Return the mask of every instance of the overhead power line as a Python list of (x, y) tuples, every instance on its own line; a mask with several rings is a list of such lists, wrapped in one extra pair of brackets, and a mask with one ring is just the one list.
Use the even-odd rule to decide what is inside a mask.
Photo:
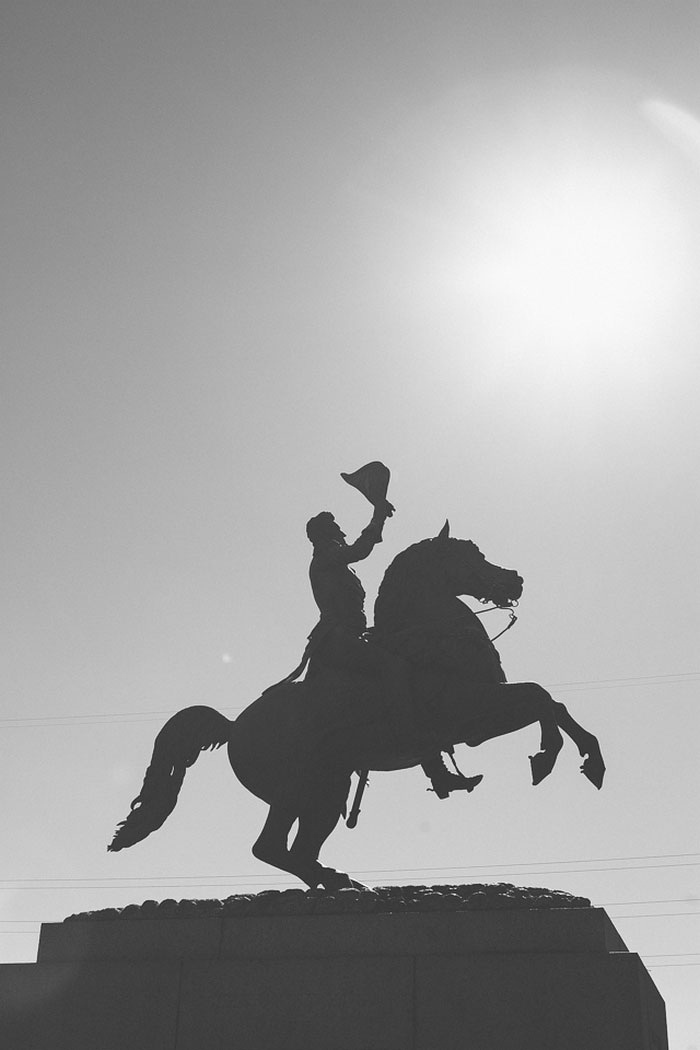
[[(254, 876), (233, 875), (212, 877), (223, 881), (213, 882), (208, 880), (182, 881), (164, 881), (152, 882), (145, 880), (135, 880), (131, 882), (115, 882), (110, 884), (86, 882), (57, 885), (20, 885), (2, 882), (2, 888), (20, 891), (36, 890), (117, 889), (161, 889), (168, 888), (183, 889), (196, 887), (225, 889), (234, 879), (241, 885), (264, 885), (272, 887), (289, 884), (291, 879), (273, 876)], [(652, 870), (694, 866), (700, 866), (700, 861), (692, 864), (683, 864), (577, 869), (558, 869), (546, 872), (536, 871), (504, 871), (482, 877), (487, 878), (556, 875), (589, 875), (593, 873), (620, 872), (638, 870)], [(381, 884), (382, 878), (364, 876), (361, 872), (355, 872), (363, 877), (370, 884)], [(462, 878), (470, 878), (470, 871), (466, 870)], [(408, 875), (397, 878), (406, 879)]]
[[(689, 853), (550, 861), (513, 862), (502, 865), (479, 865), (452, 867), (434, 867), (379, 869), (355, 869), (354, 873), (376, 884), (387, 876), (403, 879), (419, 876), (426, 879), (467, 877), (473, 873), (480, 872), (487, 878), (531, 876), (546, 877), (555, 874), (585, 874), (639, 870), (654, 870), (685, 867), (700, 866), (700, 853)], [(295, 881), (283, 873), (228, 873), (200, 875), (158, 875), (126, 879), (118, 877), (70, 877), (48, 876), (10, 878), (0, 880), (0, 887), (7, 889), (101, 889), (122, 888), (127, 889), (150, 888), (188, 888), (193, 886), (222, 888), (234, 881), (249, 884), (274, 884)], [(551, 865), (607, 864), (603, 867), (551, 869)], [(520, 868), (534, 865), (547, 870), (506, 870), (513, 868)], [(631, 861), (654, 861), (669, 860), (673, 863), (627, 863)], [(680, 858), (696, 858), (681, 861)]]
[[(0, 729), (67, 726), (126, 724), (154, 721), (170, 716), (174, 713), (172, 709), (152, 711), (145, 710), (138, 711), (77, 714), (33, 716), (22, 716), (0, 719)], [(591, 690), (629, 687), (659, 684), (683, 684), (700, 680), (700, 671), (622, 678), (591, 680), (545, 684), (546, 688), (552, 690), (569, 690), (585, 692)], [(247, 705), (219, 708), (222, 713), (236, 714), (244, 710)]]
[(545, 687), (549, 689), (557, 689), (585, 687), (611, 688), (623, 685), (654, 684), (673, 684), (674, 679), (680, 683), (697, 680), (700, 676), (700, 672), (691, 671), (679, 673), (607, 679), (590, 680), (570, 682), (551, 683)]
[(700, 952), (678, 952), (675, 953), (644, 954), (644, 958), (677, 958), (689, 956), (700, 956)]
[[(625, 902), (604, 902), (593, 906), (600, 907), (641, 906), (678, 903), (694, 903), (695, 899), (681, 898), (672, 898), (670, 899), (657, 899), (645, 901), (641, 900)], [(44, 922), (64, 921), (61, 919), (45, 919), (41, 920), (35, 919), (0, 919), (0, 925), (18, 924), (31, 925), (38, 925)], [(661, 913), (672, 916), (676, 914), (682, 915), (687, 914), (700, 914), (700, 912), (680, 913), (672, 913)], [(649, 917), (646, 915), (641, 916), (626, 916), (630, 918), (637, 917)], [(700, 904), (700, 898), (698, 898), (696, 903)], [(696, 953), (691, 953), (700, 955), (700, 952)]]
[(675, 917), (690, 916), (694, 915), (700, 917), (700, 911), (686, 911), (682, 912), (649, 913), (630, 915), (616, 915), (610, 916), (616, 920), (622, 920), (642, 918), (653, 918), (662, 917), (666, 918)]
[(605, 902), (598, 906), (605, 907), (638, 906), (679, 903), (687, 904), (696, 903), (700, 905), (700, 897), (696, 898), (687, 898), (659, 899), (645, 901), (611, 902)]
[[(688, 853), (672, 854), (637, 855), (621, 857), (570, 858), (544, 861), (509, 862), (505, 864), (470, 865), (468, 870), (538, 865), (604, 863), (616, 863), (625, 861), (672, 860), (683, 858), (700, 858), (700, 852), (686, 852)], [(425, 866), (414, 868), (369, 869), (356, 869), (361, 873), (367, 875), (378, 875), (399, 872), (409, 875), (415, 872), (435, 871), (440, 872), (458, 871), (467, 870), (465, 865), (458, 866)], [(247, 878), (247, 874), (227, 875), (217, 876), (206, 875), (202, 878)], [(6, 880), (0, 879), (0, 883), (7, 881), (17, 882), (26, 881), (39, 881), (36, 879), (19, 877)], [(80, 881), (81, 878), (65, 877), (71, 881)], [(151, 878), (167, 878), (171, 876), (152, 876)], [(201, 876), (180, 876), (184, 878), (198, 878)], [(280, 877), (277, 873), (263, 877)], [(64, 877), (49, 877), (53, 880), (60, 880)], [(112, 881), (111, 876), (102, 881)]]
[(656, 964), (652, 963), (646, 968), (651, 969), (671, 968), (678, 967), (691, 967), (700, 966), (700, 962), (695, 963), (666, 963)]

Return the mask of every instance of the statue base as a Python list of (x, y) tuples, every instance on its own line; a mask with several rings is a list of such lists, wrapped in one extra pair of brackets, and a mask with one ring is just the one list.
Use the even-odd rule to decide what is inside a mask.
[(581, 899), (550, 891), (498, 886), (388, 888), (364, 893), (348, 889), (335, 894), (289, 891), (207, 902), (165, 902), (91, 914), (42, 927), (37, 963), (0, 965), (0, 1045), (15, 1050), (376, 1050), (662, 1050), (668, 1050), (664, 1003), (637, 954), (630, 953), (604, 911)]

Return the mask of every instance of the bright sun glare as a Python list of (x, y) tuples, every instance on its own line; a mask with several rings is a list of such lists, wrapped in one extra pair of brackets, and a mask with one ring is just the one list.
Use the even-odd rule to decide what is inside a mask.
[(577, 341), (622, 338), (643, 330), (671, 291), (663, 257), (669, 218), (647, 191), (622, 179), (605, 178), (582, 172), (562, 177), (509, 204), (500, 238), (501, 259), (493, 261), (494, 273), (519, 320), (541, 336), (567, 328)]
[(492, 213), (484, 232), (482, 257), (476, 259), (466, 286), (472, 286), (480, 306), (483, 331), (489, 343), (508, 348), (511, 366), (520, 354), (521, 364), (557, 373), (559, 382), (580, 382), (583, 377), (603, 371), (609, 381), (624, 377), (632, 369), (643, 370), (651, 363), (650, 351), (663, 340), (663, 323), (669, 321), (682, 284), (680, 224), (672, 201), (658, 181), (646, 173), (600, 166), (594, 169), (575, 168), (557, 173), (545, 180), (519, 186), (492, 203)]
[[(629, 86), (584, 73), (553, 72), (527, 83), (481, 84), (482, 91), (455, 92), (415, 120), (377, 165), (376, 183), (368, 179), (367, 199), (386, 202), (389, 221), (376, 256), (383, 280), (402, 290), (411, 313), (435, 322), (460, 354), (469, 340), (469, 363), (483, 378), (513, 382), (550, 393), (566, 393), (569, 404), (581, 392), (650, 390), (671, 365), (668, 350), (688, 299), (695, 251), (688, 221), (689, 202), (672, 162), (646, 124), (650, 116), (689, 138), (688, 120), (660, 105), (633, 110)], [(693, 144), (700, 142), (700, 131), (692, 124)]]

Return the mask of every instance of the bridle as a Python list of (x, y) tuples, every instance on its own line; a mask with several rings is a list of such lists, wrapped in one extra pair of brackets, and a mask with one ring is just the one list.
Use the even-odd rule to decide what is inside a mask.
[[(509, 615), (509, 622), (499, 633), (488, 640), (493, 642), (500, 637), (516, 623), (518, 619), (517, 615), (513, 612), (513, 608), (518, 606), (519, 602), (515, 600), (507, 606), (497, 605), (493, 604), (490, 608), (479, 610), (472, 610), (469, 606), (464, 605), (465, 609), (477, 616), (494, 611), (508, 611)], [(465, 615), (461, 615), (448, 617), (440, 620), (412, 626), (396, 632), (390, 632), (391, 634), (395, 633), (399, 635), (405, 632), (412, 632), (416, 630), (433, 628), (445, 626), (454, 623), (462, 623)], [(368, 634), (375, 628), (369, 628)]]
[(517, 615), (513, 612), (513, 608), (518, 606), (518, 601), (516, 600), (506, 606), (493, 605), (489, 608), (476, 611), (472, 610), (476, 616), (498, 610), (508, 611), (509, 615), (509, 621), (503, 629), (489, 640), (494, 642), (511, 628), (514, 626), (518, 619)]

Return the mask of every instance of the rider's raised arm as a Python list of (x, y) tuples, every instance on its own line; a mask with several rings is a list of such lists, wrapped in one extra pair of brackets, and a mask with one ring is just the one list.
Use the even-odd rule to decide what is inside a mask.
[(354, 543), (346, 545), (343, 551), (344, 560), (350, 563), (365, 559), (371, 552), (376, 544), (382, 541), (382, 532), (385, 520), (389, 515), (389, 503), (384, 507), (377, 507), (370, 522)]

